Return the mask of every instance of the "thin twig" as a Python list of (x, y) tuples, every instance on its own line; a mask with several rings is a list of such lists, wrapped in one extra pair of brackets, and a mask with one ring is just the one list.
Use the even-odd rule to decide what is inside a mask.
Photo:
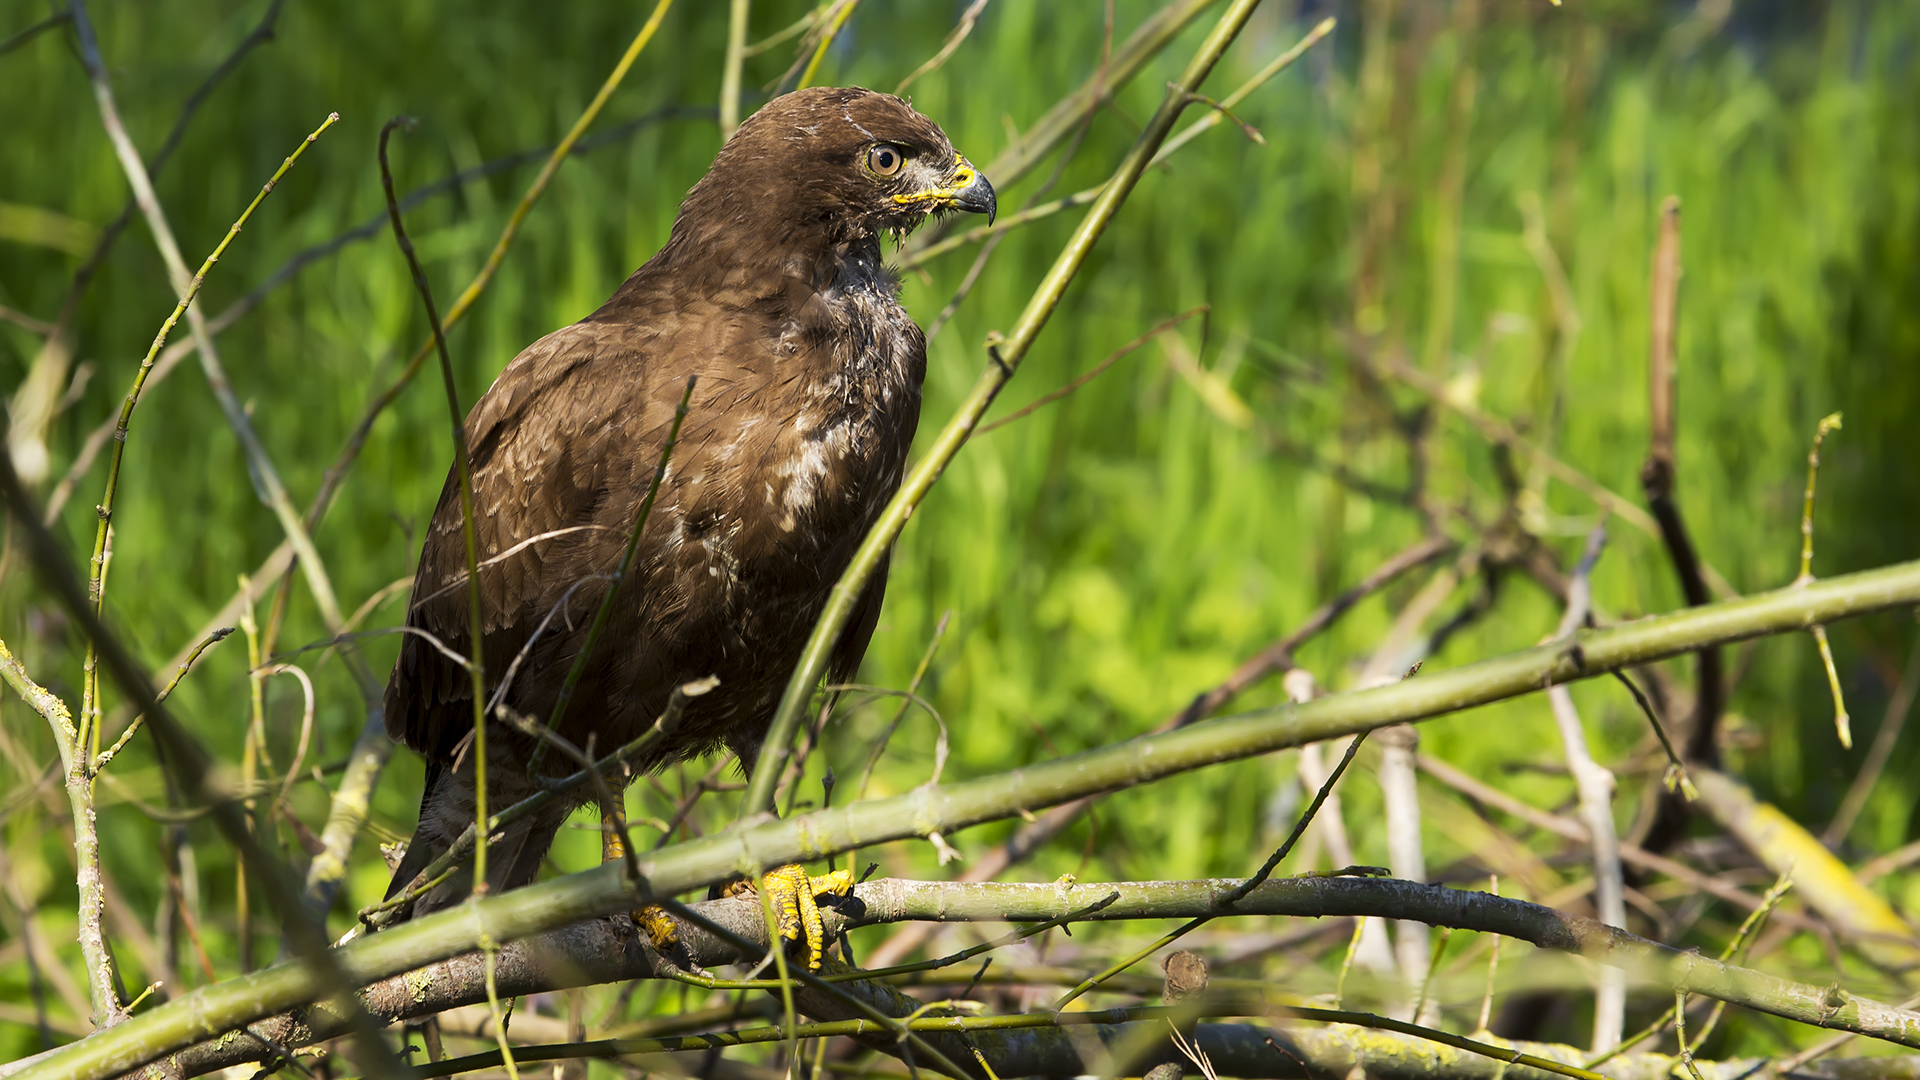
[[(1490, 1021), (1498, 968), (1501, 936), (1496, 934), (1491, 936), (1486, 984), (1475, 1030), (1477, 1032), (1490, 1032)], [(1488, 893), (1495, 897), (1499, 896), (1499, 879), (1497, 874), (1491, 874), (1489, 878)]]
[[(1288, 837), (1253, 875), (1222, 897), (1218, 906), (1224, 914), (1270, 877), (1275, 868), (1292, 850), (1327, 800), (1337, 782), (1354, 759), (1368, 732), (1362, 731), (1351, 740), (1341, 760), (1322, 784), (1313, 800), (1300, 816)], [(1162, 948), (1211, 921), (1215, 916), (1208, 915), (1195, 918), (1152, 944), (1073, 987), (1052, 1006), (1057, 1014), (1078, 997)]]
[(687, 821), (689, 815), (707, 792), (715, 789), (719, 776), (735, 763), (735, 757), (729, 753), (719, 757), (706, 775), (702, 777), (676, 806), (673, 816), (666, 821), (653, 850), (658, 850), (667, 846), (680, 825)]
[(968, 37), (974, 28), (978, 19), (990, 0), (973, 0), (962, 14), (954, 29), (950, 32), (937, 53), (918, 67), (897, 85), (892, 92), (896, 96), (903, 94), (912, 83), (942, 66)]
[[(951, 621), (952, 613), (950, 609), (942, 614), (917, 666), (910, 678), (898, 710), (888, 726), (874, 742), (854, 795), (855, 802), (864, 798), (871, 776), (893, 735), (916, 699), (916, 693), (927, 672)], [(857, 863), (857, 852), (853, 861)]]
[(0, 305), (0, 321), (10, 322), (42, 337), (52, 336), (56, 328), (55, 324), (46, 322), (25, 313), (4, 305)]
[[(1819, 420), (1808, 458), (1808, 472), (1801, 523), (1802, 545), (1799, 573), (1793, 584), (1802, 585), (1816, 580), (1811, 571), (1813, 552), (1813, 512), (1821, 446), (1828, 432), (1842, 427), (1842, 413), (1835, 412)], [(1852, 745), (1850, 721), (1825, 625), (1815, 624), (1811, 628), (1826, 672), (1835, 709), (1835, 724), (1838, 741), (1843, 748), (1850, 749)]]
[(1652, 261), (1649, 369), (1651, 447), (1647, 466), (1651, 479), (1642, 478), (1650, 490), (1656, 489), (1670, 497), (1674, 478), (1676, 409), (1676, 349), (1679, 287), (1681, 276), (1680, 235), (1680, 200), (1670, 195), (1661, 204), (1659, 235)]
[(1803, 511), (1800, 527), (1802, 542), (1799, 573), (1795, 579), (1796, 585), (1815, 580), (1811, 570), (1813, 554), (1813, 514), (1817, 476), (1820, 463), (1820, 450), (1825, 437), (1831, 431), (1842, 429), (1842, 413), (1836, 412), (1823, 417), (1818, 423), (1808, 458), (1808, 476), (1804, 494)]
[(991, 422), (981, 425), (975, 434), (982, 435), (1020, 419), (1075, 392), (1103, 373), (1116, 362), (1193, 317), (1210, 312), (1212, 307), (1203, 304), (1187, 310), (1162, 322), (1115, 350), (1083, 374), (1075, 377), (1062, 387), (1044, 394), (1029, 404)]
[(682, 397), (676, 406), (673, 417), (645, 495), (638, 507), (620, 562), (614, 572), (583, 643), (556, 697), (548, 725), (556, 730), (562, 726), (568, 707), (583, 676), (599, 637), (610, 620), (620, 588), (626, 581), (633, 568), (641, 535), (647, 526), (658, 495), (667, 476), (672, 454), (675, 448), (697, 384), (697, 376), (691, 375), (687, 378)]
[[(203, 652), (235, 632), (233, 627), (220, 627), (207, 634), (196, 643), (186, 657), (177, 667), (173, 676), (158, 692), (155, 699), (164, 703)], [(136, 716), (113, 744), (97, 756), (91, 765), (91, 773), (98, 774), (126, 746), (146, 718), (142, 714)]]
[(825, 4), (808, 11), (795, 21), (783, 29), (745, 47), (742, 51), (743, 57), (749, 58), (760, 55), (804, 33), (814, 25), (826, 9)]
[(722, 142), (730, 139), (740, 122), (740, 101), (742, 68), (746, 45), (751, 0), (731, 0), (719, 104), (719, 127)]
[[(1267, 144), (1264, 136), (1252, 125), (1232, 112), (1231, 107), (1206, 95), (1193, 91), (1182, 91), (1193, 102), (1207, 106), (1239, 127), (1244, 135), (1251, 141), (1263, 147)], [(1166, 86), (1171, 90), (1180, 90), (1176, 84), (1169, 82)]]
[[(489, 1011), (493, 1024), (499, 1064), (503, 1064), (510, 1080), (520, 1080), (516, 1061), (506, 1033), (506, 1024), (497, 987), (496, 971), (499, 948), (497, 943), (483, 931), (479, 944), (484, 956), (485, 979)], [(476, 880), (475, 897), (481, 895), (485, 883)]]
[(269, 810), (283, 810), (288, 796), (294, 783), (301, 778), (300, 770), (309, 747), (316, 708), (316, 695), (311, 677), (300, 667), (289, 664), (274, 664), (265, 669), (265, 675), (291, 675), (300, 683), (303, 693), (303, 705), (301, 725), (294, 752), (277, 794)]
[(1452, 933), (1452, 928), (1442, 927), (1434, 938), (1431, 954), (1427, 959), (1424, 975), (1419, 984), (1419, 991), (1412, 1010), (1412, 1015), (1417, 1021), (1426, 1011), (1426, 1007), (1430, 999), (1432, 986)]
[[(86, 772), (87, 752), (64, 701), (35, 682), (0, 640), (0, 676), (47, 722), (59, 751), (70, 807), (75, 852), (76, 884), (79, 897), (77, 937), (85, 967), (94, 1029), (103, 1029), (124, 1021), (127, 1015), (116, 990), (118, 975), (102, 922), (106, 899), (100, 864), (99, 839), (90, 780)], [(31, 913), (31, 907), (24, 907), (21, 914)]]
[(1668, 759), (1668, 764), (1663, 783), (1668, 791), (1678, 789), (1686, 800), (1693, 801), (1698, 798), (1698, 793), (1665, 728), (1651, 702), (1638, 686), (1624, 671), (1616, 670), (1610, 673), (1626, 687), (1649, 722)]
[(4, 55), (20, 47), (44, 32), (60, 26), (71, 18), (70, 12), (58, 11), (36, 23), (32, 24), (0, 41), (0, 55)]
[(831, 6), (815, 23), (806, 40), (816, 41), (811, 57), (807, 61), (796, 88), (803, 89), (811, 87), (825, 54), (861, 0), (833, 0)]
[(1916, 636), (1906, 667), (1888, 700), (1881, 724), (1861, 766), (1822, 837), (1828, 846), (1838, 846), (1851, 831), (1884, 769), (1911, 713), (1916, 694), (1920, 694), (1920, 636)]
[[(382, 126), (378, 141), (377, 156), (391, 227), (427, 316), (443, 377), (454, 455), (454, 470), (458, 478), (463, 542), (467, 576), (469, 651), (468, 671), (473, 730), (475, 830), (482, 830), (489, 819), (487, 795), (486, 681), (484, 657), (485, 620), (478, 569), (479, 564), (473, 472), (465, 424), (443, 326), (429, 284), (405, 228), (398, 206), (388, 155), (389, 138), (396, 127), (413, 128), (411, 118), (395, 118)], [(483, 896), (488, 888), (487, 870), (488, 832), (477, 831), (472, 895)], [(509, 1072), (514, 1071), (503, 1038), (502, 1052), (508, 1054)]]

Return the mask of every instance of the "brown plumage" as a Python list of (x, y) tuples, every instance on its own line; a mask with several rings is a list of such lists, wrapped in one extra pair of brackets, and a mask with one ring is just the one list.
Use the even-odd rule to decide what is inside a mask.
[[(818, 88), (778, 97), (740, 127), (684, 201), (667, 243), (588, 318), (538, 340), (510, 363), (468, 416), (489, 696), (528, 716), (547, 719), (615, 569), (689, 375), (699, 381), (657, 503), (559, 733), (604, 751), (637, 737), (662, 710), (673, 686), (712, 675), (720, 685), (690, 705), (678, 733), (636, 765), (643, 769), (724, 746), (751, 764), (788, 676), (835, 580), (900, 480), (919, 414), (926, 340), (900, 303), (881, 254), (883, 234), (902, 235), (933, 214), (955, 208), (993, 213), (993, 191), (934, 124), (897, 98), (859, 89)], [(420, 823), (388, 893), (397, 893), (474, 818), (470, 677), (421, 634), (408, 633), (385, 695), (387, 730), (428, 759)], [(407, 623), (460, 655), (471, 649), (458, 474), (451, 472), (425, 537)], [(498, 890), (530, 882), (569, 806), (559, 805), (490, 845), (489, 887)], [(493, 721), (488, 726), (489, 809), (496, 811), (533, 792), (530, 740)], [(883, 575), (870, 584), (834, 655), (833, 671), (850, 675), (871, 637), (884, 587)], [(471, 886), (455, 879), (419, 898), (415, 915), (456, 903)], [(551, 753), (542, 771), (565, 773), (574, 766)]]

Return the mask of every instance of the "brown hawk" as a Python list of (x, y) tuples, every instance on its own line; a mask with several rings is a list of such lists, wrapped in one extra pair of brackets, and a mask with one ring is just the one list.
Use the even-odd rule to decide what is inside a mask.
[[(597, 312), (530, 345), (509, 364), (465, 420), (473, 475), (489, 701), (546, 721), (621, 557), (689, 375), (698, 385), (636, 556), (557, 733), (603, 752), (636, 738), (660, 715), (674, 686), (715, 675), (718, 688), (692, 701), (676, 734), (634, 764), (642, 770), (725, 746), (750, 768), (780, 695), (832, 587), (901, 478), (920, 410), (926, 339), (899, 301), (880, 243), (950, 209), (994, 214), (994, 190), (935, 125), (899, 98), (856, 88), (814, 88), (778, 97), (741, 125), (684, 200), (665, 246), (627, 279)], [(396, 896), (475, 819), (470, 675), (441, 649), (465, 656), (471, 647), (458, 470), (450, 472), (424, 541), (399, 657), (384, 697), (388, 732), (427, 758), (419, 825), (387, 893)], [(558, 827), (579, 802), (557, 801), (547, 812), (511, 825), (489, 845), (488, 886), (493, 892), (531, 882)], [(491, 718), (486, 738), (490, 812), (535, 793), (533, 740)], [(874, 577), (837, 646), (832, 668), (842, 678), (856, 668), (876, 624), (885, 574)], [(456, 876), (416, 900), (413, 915), (448, 907), (470, 893), (470, 879)], [(563, 775), (577, 766), (549, 753), (542, 770)]]

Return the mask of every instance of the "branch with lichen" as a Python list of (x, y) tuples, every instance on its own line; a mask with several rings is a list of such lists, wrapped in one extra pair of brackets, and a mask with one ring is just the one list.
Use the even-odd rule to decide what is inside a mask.
[(77, 938), (86, 970), (93, 1025), (97, 1031), (126, 1019), (126, 1011), (118, 996), (113, 957), (102, 922), (106, 896), (100, 868), (99, 843), (88, 752), (66, 703), (36, 682), (0, 640), (0, 677), (47, 721), (60, 755), (64, 782), (71, 808), (76, 862), (76, 885), (79, 896)]

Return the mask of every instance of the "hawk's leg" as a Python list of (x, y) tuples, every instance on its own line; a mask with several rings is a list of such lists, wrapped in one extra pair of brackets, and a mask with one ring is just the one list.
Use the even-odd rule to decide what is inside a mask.
[[(652, 905), (629, 912), (634, 924), (647, 933), (656, 950), (663, 956), (672, 957), (679, 954), (679, 940), (673, 921), (662, 908)], [(603, 816), (603, 863), (623, 860), (627, 854), (621, 832)]]
[[(808, 949), (808, 971), (818, 971), (827, 941), (817, 901), (820, 896), (849, 896), (857, 880), (851, 868), (811, 878), (801, 865), (791, 864), (773, 869), (762, 876), (759, 888), (771, 900), (781, 940), (799, 940), (804, 936)], [(661, 956), (672, 957), (680, 953), (680, 943), (674, 921), (661, 907), (651, 905), (630, 912), (635, 925), (643, 930)], [(618, 830), (607, 826), (603, 831), (603, 863), (625, 858), (625, 844)], [(753, 883), (742, 878), (728, 887), (726, 895), (733, 896), (753, 894)]]

